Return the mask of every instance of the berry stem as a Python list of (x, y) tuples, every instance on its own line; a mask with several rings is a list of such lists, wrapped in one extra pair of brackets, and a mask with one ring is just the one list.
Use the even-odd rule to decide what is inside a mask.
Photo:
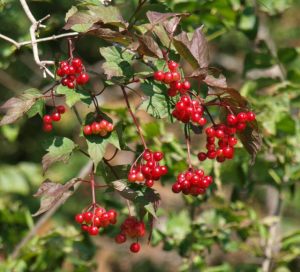
[(204, 109), (209, 117), (213, 125), (216, 126), (216, 123), (215, 123), (213, 118), (209, 111), (207, 106), (203, 104)]
[(141, 130), (137, 120), (132, 111), (128, 98), (127, 94), (124, 87), (122, 85), (121, 87), (126, 104), (130, 114), (134, 122), (137, 129), (137, 131), (140, 137), (142, 142), (145, 149), (147, 149), (147, 146), (143, 136), (141, 132)]
[(69, 58), (72, 59), (73, 59), (73, 52), (74, 48), (72, 39), (70, 38), (68, 38), (68, 50)]
[(94, 164), (91, 172), (90, 175), (90, 180), (92, 195), (92, 204), (94, 205), (96, 204), (95, 191), (95, 187), (94, 172), (94, 167), (95, 169)]
[(186, 142), (187, 148), (187, 161), (189, 165), (189, 168), (192, 168), (191, 158), (190, 147), (190, 137), (188, 133), (188, 127), (186, 124), (184, 128)]

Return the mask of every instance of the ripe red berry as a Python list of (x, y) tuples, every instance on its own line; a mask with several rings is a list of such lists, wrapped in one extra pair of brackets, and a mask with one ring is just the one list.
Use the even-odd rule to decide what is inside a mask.
[(206, 133), (208, 137), (214, 137), (215, 136), (215, 132), (214, 128), (210, 127), (208, 128), (206, 128), (205, 133)]
[(240, 123), (245, 122), (247, 121), (247, 114), (244, 112), (240, 112), (240, 114), (239, 112), (237, 116), (238, 122), (242, 122)]
[(93, 133), (92, 129), (90, 125), (87, 125), (83, 127), (83, 133), (86, 135), (91, 135)]
[(100, 132), (101, 128), (99, 123), (97, 122), (93, 122), (91, 125), (91, 127), (93, 134), (98, 134)]
[(90, 230), (88, 231), (90, 235), (94, 236), (98, 235), (99, 231), (98, 227), (94, 226), (92, 226), (88, 229)]
[(256, 118), (255, 113), (250, 111), (246, 113), (247, 115), (247, 121), (250, 122), (255, 120)]
[(44, 115), (43, 118), (43, 122), (46, 124), (51, 124), (52, 123), (52, 119), (50, 115)]
[(51, 132), (53, 128), (53, 125), (50, 123), (44, 123), (43, 127), (43, 131), (46, 132)]
[(182, 88), (186, 90), (189, 90), (191, 86), (190, 82), (188, 80), (184, 80), (182, 83)]
[(171, 72), (168, 72), (164, 73), (164, 82), (167, 83), (171, 83), (173, 81), (173, 77)]
[(176, 71), (179, 65), (179, 64), (172, 60), (168, 62), (168, 67), (171, 72), (172, 72)]
[(87, 73), (82, 73), (80, 74), (79, 74), (76, 80), (77, 84), (82, 85), (86, 84), (89, 80), (89, 77)]
[(93, 215), (91, 212), (86, 212), (83, 214), (84, 220), (86, 223), (90, 223), (92, 221)]
[(246, 127), (246, 123), (242, 122), (240, 124), (239, 122), (236, 126), (237, 131), (242, 132)]
[(60, 77), (66, 76), (65, 75), (65, 74), (63, 70), (64, 69), (58, 68), (56, 72), (56, 74)]
[(69, 81), (69, 79), (67, 83), (68, 88), (73, 89), (75, 88), (75, 85), (73, 81)]
[(238, 121), (237, 117), (233, 114), (229, 114), (227, 117), (227, 124), (232, 126), (236, 125)]
[(168, 169), (167, 166), (163, 166), (165, 165), (161, 166), (160, 165), (160, 169), (161, 175), (166, 175), (168, 173)]
[(119, 244), (121, 244), (125, 242), (126, 240), (126, 235), (121, 233), (122, 234), (118, 234), (115, 238), (115, 242)]
[(180, 73), (176, 72), (172, 72), (172, 81), (179, 81), (180, 79)]
[(150, 188), (153, 187), (154, 183), (155, 182), (151, 179), (145, 181), (145, 185)]
[(175, 193), (177, 193), (181, 192), (182, 189), (180, 184), (178, 183), (174, 183), (172, 186), (172, 191)]
[(74, 68), (77, 67), (81, 67), (82, 65), (82, 63), (81, 59), (77, 58), (74, 58), (71, 63), (71, 64)]
[(150, 161), (152, 158), (152, 152), (149, 150), (145, 150), (143, 154), (143, 159), (147, 161)]
[(83, 223), (84, 219), (83, 215), (81, 214), (77, 214), (75, 217), (75, 221), (80, 224)]
[(56, 109), (60, 114), (64, 114), (65, 112), (65, 106), (64, 105), (60, 105), (56, 107)]
[(51, 117), (52, 121), (58, 122), (59, 120), (60, 122), (61, 116), (59, 112), (55, 112), (53, 113), (52, 113)]
[(206, 153), (202, 152), (201, 152), (199, 153), (198, 154), (198, 158), (201, 162), (202, 161), (206, 160), (207, 157)]
[(164, 155), (162, 152), (154, 152), (153, 155), (153, 157), (155, 161), (159, 161), (163, 159)]
[(136, 242), (134, 243), (132, 243), (130, 247), (130, 251), (134, 253), (136, 253), (140, 251), (140, 244)]
[(158, 71), (154, 72), (154, 76), (153, 74), (155, 80), (159, 81), (163, 81), (165, 77), (164, 74), (164, 72), (162, 71)]

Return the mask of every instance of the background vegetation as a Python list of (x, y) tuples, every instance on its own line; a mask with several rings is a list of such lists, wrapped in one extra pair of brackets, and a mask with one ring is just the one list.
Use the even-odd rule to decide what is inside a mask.
[[(152, 240), (153, 248), (144, 245), (141, 254), (128, 257), (127, 248), (115, 245), (112, 238), (101, 236), (92, 239), (83, 234), (73, 220), (73, 215), (90, 201), (88, 187), (83, 185), (72, 198), (38, 229), (37, 233), (22, 249), (14, 259), (19, 243), (34, 226), (34, 220), (30, 215), (38, 209), (39, 201), (32, 197), (43, 180), (40, 161), (45, 152), (43, 145), (47, 137), (41, 130), (41, 118), (23, 119), (13, 125), (0, 127), (0, 271), (152, 271), (207, 271), (211, 272), (244, 271), (260, 271), (293, 272), (300, 271), (300, 246), (299, 215), (300, 192), (298, 183), (300, 176), (300, 133), (299, 110), (300, 102), (299, 13), (300, 3), (296, 0), (262, 0), (258, 1), (244, 0), (207, 1), (191, 0), (155, 1), (149, 0), (137, 16), (138, 20), (146, 22), (145, 14), (146, 10), (188, 12), (193, 15), (183, 19), (182, 26), (188, 32), (203, 24), (210, 46), (212, 66), (220, 68), (226, 76), (230, 85), (238, 89), (251, 103), (257, 115), (263, 137), (263, 146), (253, 166), (249, 164), (250, 157), (243, 148), (239, 148), (235, 159), (222, 165), (206, 163), (203, 167), (216, 176), (216, 190), (207, 198), (174, 197), (169, 188), (176, 174), (185, 168), (184, 140), (176, 133), (177, 125), (167, 126), (162, 121), (137, 113), (145, 122), (143, 128), (147, 142), (156, 149), (162, 149), (167, 155), (166, 161), (172, 170), (163, 181), (163, 186), (157, 186), (163, 200), (159, 209)], [(33, 60), (30, 46), (19, 49), (0, 39), (0, 103), (30, 87), (45, 89), (49, 83), (42, 75)], [(62, 33), (66, 12), (75, 4), (94, 3), (98, 1), (38, 0), (28, 2), (36, 19), (51, 14), (47, 22), (47, 28), (40, 32), (41, 37)], [(28, 32), (30, 24), (17, 0), (0, 0), (0, 32), (19, 41), (30, 39)], [(97, 75), (102, 73), (101, 66), (102, 58), (98, 51), (102, 41), (94, 37), (84, 37), (76, 43), (76, 53), (84, 59), (92, 76), (92, 88), (99, 91), (103, 84)], [(126, 113), (120, 91), (110, 87), (99, 100), (100, 104), (112, 113), (119, 112), (126, 125), (124, 135), (134, 148), (138, 140), (135, 129)], [(72, 156), (68, 164), (57, 163), (48, 170), (46, 177), (59, 182), (64, 182), (74, 177), (87, 159), (79, 153)], [(64, 59), (67, 55), (67, 43), (63, 39), (40, 44), (41, 55), (48, 59)], [(78, 128), (73, 114), (70, 110), (57, 127), (58, 134), (71, 137)], [(124, 205), (110, 193), (98, 192), (97, 197), (100, 203), (121, 209)], [(112, 1), (123, 13), (124, 18), (129, 18), (137, 5), (137, 1)], [(130, 163), (131, 159), (125, 151), (114, 160), (113, 164)], [(193, 143), (193, 150), (200, 150), (201, 143)], [(118, 232), (112, 229), (108, 235), (112, 237)], [(187, 72), (191, 72), (190, 67), (183, 62)], [(138, 104), (138, 97), (134, 96), (130, 98)], [(114, 151), (108, 149), (107, 157)], [(195, 165), (200, 163), (193, 157)], [(81, 111), (88, 111), (82, 106)]]

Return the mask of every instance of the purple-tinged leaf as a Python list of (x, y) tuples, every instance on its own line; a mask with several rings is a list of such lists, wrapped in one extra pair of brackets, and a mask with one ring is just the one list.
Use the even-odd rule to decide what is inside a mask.
[(38, 190), (34, 195), (34, 197), (41, 197), (41, 201), (39, 210), (35, 213), (34, 212), (33, 216), (37, 216), (51, 209), (58, 201), (62, 201), (64, 202), (73, 192), (74, 191), (70, 190), (79, 180), (77, 179), (73, 179), (65, 184), (64, 185), (57, 183), (50, 181), (52, 180), (46, 179), (41, 185)]

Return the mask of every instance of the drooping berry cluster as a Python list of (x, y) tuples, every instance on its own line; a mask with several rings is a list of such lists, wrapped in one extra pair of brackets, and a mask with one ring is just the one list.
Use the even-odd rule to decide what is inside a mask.
[(159, 180), (161, 176), (166, 175), (168, 171), (167, 167), (164, 165), (160, 165), (159, 161), (160, 161), (164, 158), (164, 154), (161, 152), (153, 152), (148, 149), (146, 149), (142, 154), (142, 159), (139, 164), (135, 164), (132, 166), (128, 175), (128, 181), (131, 182), (135, 182), (144, 183), (146, 186), (151, 187), (154, 185), (154, 180)]
[(89, 125), (85, 125), (83, 128), (83, 132), (86, 136), (94, 134), (97, 135), (101, 135), (99, 136), (105, 137), (108, 133), (112, 132), (114, 128), (113, 124), (108, 121), (103, 119), (99, 122), (96, 122), (96, 121)]
[(88, 74), (85, 72), (85, 68), (80, 58), (74, 58), (73, 59), (59, 62), (59, 67), (56, 72), (57, 75), (62, 78), (61, 80), (61, 84), (68, 87), (68, 88), (73, 89), (75, 88), (76, 84), (80, 85), (84, 85), (88, 82), (89, 78)]
[[(228, 159), (232, 159), (234, 156), (234, 147), (237, 143), (238, 139), (235, 137), (235, 133), (244, 131), (247, 125), (247, 122), (251, 122), (255, 120), (255, 114), (252, 112), (241, 112), (236, 116), (233, 114), (229, 114), (226, 119), (226, 125), (224, 124), (213, 125), (213, 126), (206, 128), (205, 132), (207, 136), (207, 142), (206, 146), (207, 152), (201, 152), (198, 154), (198, 158), (201, 162), (207, 159), (215, 159), (221, 163)], [(215, 143), (217, 140), (217, 146)]]
[(51, 115), (48, 114), (43, 116), (43, 129), (45, 132), (49, 132), (52, 131), (53, 127), (52, 121), (56, 122), (60, 121), (61, 117), (61, 114), (64, 114), (66, 109), (65, 108), (63, 105), (60, 105), (55, 108), (55, 109), (51, 114)]
[(193, 195), (195, 196), (205, 194), (207, 188), (212, 184), (213, 180), (214, 179), (210, 176), (205, 176), (204, 171), (200, 169), (194, 170), (195, 169), (191, 169), (179, 174), (176, 181), (173, 185), (171, 190), (175, 193), (177, 193), (181, 192), (186, 195)]
[(206, 118), (204, 116), (203, 118), (204, 109), (202, 105), (200, 105), (199, 101), (191, 99), (189, 96), (185, 95), (181, 96), (180, 100), (176, 103), (175, 109), (173, 110), (172, 114), (175, 118), (184, 123), (192, 122), (201, 125), (199, 126), (204, 126), (207, 122)]
[[(134, 239), (134, 238), (138, 239), (144, 236), (146, 231), (145, 225), (143, 221), (139, 221), (136, 217), (132, 216), (127, 217), (121, 226), (121, 233), (116, 236), (115, 239), (116, 243), (121, 244), (127, 241), (127, 236)], [(135, 253), (139, 252), (140, 248), (140, 244), (137, 242), (135, 242), (131, 244), (130, 248), (131, 252)]]
[(178, 93), (182, 94), (186, 94), (189, 89), (190, 89), (191, 85), (189, 81), (187, 80), (182, 80), (181, 82), (181, 76), (179, 72), (178, 73), (179, 64), (172, 60), (168, 62), (168, 65), (169, 71), (166, 72), (162, 71), (156, 71), (153, 76), (156, 81), (159, 81), (169, 85), (168, 94), (168, 95), (172, 97), (177, 95)]
[(107, 211), (102, 207), (98, 207), (96, 208), (95, 208), (94, 212), (89, 211), (79, 214), (78, 213), (75, 217), (75, 221), (81, 225), (82, 230), (88, 232), (90, 236), (91, 235), (94, 236), (98, 234), (101, 227), (106, 227), (110, 225), (111, 224), (115, 224), (117, 220), (117, 215), (116, 211), (112, 209), (108, 211)]

